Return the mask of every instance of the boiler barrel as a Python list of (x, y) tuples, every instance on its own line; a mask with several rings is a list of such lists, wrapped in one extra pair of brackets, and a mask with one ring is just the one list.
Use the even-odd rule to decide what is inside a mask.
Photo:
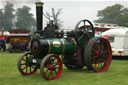
[(36, 56), (41, 56), (52, 53), (57, 54), (67, 54), (72, 53), (76, 51), (77, 47), (76, 40), (75, 42), (74, 38), (67, 39), (61, 38), (63, 39), (58, 38), (60, 39), (56, 38), (53, 38), (55, 39), (33, 39), (31, 43), (31, 52)]

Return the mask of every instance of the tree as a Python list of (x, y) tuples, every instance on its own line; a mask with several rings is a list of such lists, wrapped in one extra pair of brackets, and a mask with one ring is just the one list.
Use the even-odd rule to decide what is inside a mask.
[(4, 16), (3, 9), (0, 9), (0, 30), (4, 29), (3, 28), (3, 24)]
[(21, 29), (28, 29), (29, 30), (34, 29), (36, 24), (34, 23), (36, 23), (34, 17), (33, 19), (33, 14), (30, 13), (31, 8), (30, 8), (27, 6), (23, 6), (22, 8), (18, 8), (16, 12), (16, 21), (15, 25), (16, 23), (16, 28)]
[(126, 8), (122, 5), (118, 4), (114, 4), (116, 5), (109, 6), (102, 10), (98, 11), (97, 17), (98, 17), (100, 18), (96, 20), (93, 22), (102, 23), (108, 23), (117, 24), (121, 26), (125, 26), (128, 27), (128, 17), (127, 19), (128, 15), (128, 8)]
[(54, 21), (52, 22), (57, 26), (57, 30), (58, 30), (62, 27), (62, 23), (63, 23), (59, 18), (60, 14), (62, 13), (62, 9), (58, 9), (58, 11), (56, 13), (54, 8), (51, 8), (51, 11), (52, 9), (51, 16), (49, 12), (47, 12), (43, 15), (49, 20), (48, 22)]
[(2, 19), (3, 23), (3, 26), (5, 30), (9, 30), (13, 28), (14, 26), (14, 19), (15, 15), (12, 13), (15, 11), (13, 7), (13, 4), (9, 2), (8, 1), (4, 8), (4, 14), (3, 12), (4, 16), (3, 14), (4, 19)]

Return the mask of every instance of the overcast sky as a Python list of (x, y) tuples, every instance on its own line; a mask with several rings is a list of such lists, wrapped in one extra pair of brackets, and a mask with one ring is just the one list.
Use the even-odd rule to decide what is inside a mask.
[[(96, 14), (97, 16), (97, 11), (100, 10), (104, 9), (105, 7), (110, 6), (116, 4), (121, 4), (128, 8), (128, 0), (39, 0), (44, 2), (44, 12), (49, 11), (47, 12), (51, 12), (51, 8), (55, 8), (56, 10), (60, 8), (64, 9), (62, 10), (63, 12), (60, 17), (63, 22), (64, 20), (63, 26), (64, 24), (64, 28), (70, 28), (74, 29), (75, 26), (78, 21), (82, 19), (87, 19), (91, 21), (95, 20), (97, 19)], [(31, 12), (35, 15), (35, 4), (34, 4), (36, 0), (0, 0), (0, 8), (4, 7), (5, 3), (5, 1), (10, 1), (14, 3), (14, 6), (15, 8), (20, 7), (24, 5), (26, 5), (32, 8)]]

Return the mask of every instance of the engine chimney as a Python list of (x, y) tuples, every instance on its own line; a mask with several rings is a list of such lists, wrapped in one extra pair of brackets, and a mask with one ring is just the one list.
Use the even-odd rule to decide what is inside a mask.
[(37, 2), (35, 3), (36, 5), (36, 15), (37, 27), (37, 32), (41, 32), (42, 30), (43, 24), (42, 26), (43, 22), (43, 4), (45, 3), (41, 2)]

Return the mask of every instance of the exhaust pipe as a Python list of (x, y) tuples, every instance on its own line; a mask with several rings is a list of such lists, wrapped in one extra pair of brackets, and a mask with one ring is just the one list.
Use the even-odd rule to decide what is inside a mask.
[(45, 3), (41, 2), (37, 2), (35, 3), (36, 5), (36, 20), (37, 24), (36, 22), (37, 26), (37, 32), (41, 32), (42, 31), (43, 23), (43, 4)]

